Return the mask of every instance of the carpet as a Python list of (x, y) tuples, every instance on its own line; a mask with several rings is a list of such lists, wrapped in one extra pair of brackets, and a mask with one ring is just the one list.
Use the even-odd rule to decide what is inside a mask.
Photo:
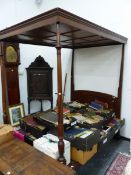
[(130, 155), (122, 154), (123, 153), (118, 153), (115, 158), (112, 162), (105, 175), (125, 175), (128, 173), (125, 173), (125, 170), (127, 165), (131, 158)]

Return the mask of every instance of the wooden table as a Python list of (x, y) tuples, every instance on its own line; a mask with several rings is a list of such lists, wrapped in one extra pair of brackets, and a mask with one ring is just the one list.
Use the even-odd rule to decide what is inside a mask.
[(6, 172), (11, 172), (11, 174), (9, 175), (75, 175), (75, 171), (71, 169), (65, 165), (62, 164), (48, 156), (36, 150), (36, 149), (24, 142), (22, 142), (16, 139), (11, 139), (11, 140), (1, 145), (0, 146), (0, 171), (1, 171), (5, 174), (9, 174)]

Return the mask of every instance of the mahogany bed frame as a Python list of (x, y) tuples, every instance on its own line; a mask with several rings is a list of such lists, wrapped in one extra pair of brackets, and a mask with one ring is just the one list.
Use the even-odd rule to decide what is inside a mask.
[[(115, 98), (109, 95), (95, 92), (83, 91), (75, 91), (73, 88), (73, 70), (72, 68), (71, 88), (72, 96), (72, 100), (78, 99), (83, 103), (85, 96), (92, 100), (97, 97), (100, 99), (104, 100), (109, 103), (110, 107), (114, 107), (119, 117), (120, 112), (122, 81), (124, 53), (124, 46), (127, 42), (127, 38), (95, 24), (82, 18), (64, 10), (59, 8), (54, 8), (56, 9), (51, 10), (32, 18), (20, 23), (13, 26), (0, 31), (0, 42), (8, 42), (41, 45), (46, 46), (55, 47), (57, 52), (57, 71), (58, 93), (58, 136), (59, 140), (58, 144), (59, 152), (59, 162), (66, 162), (63, 155), (64, 151), (64, 145), (63, 138), (64, 134), (63, 123), (63, 110), (62, 87), (62, 80), (61, 57), (61, 48), (66, 48), (73, 49), (73, 54), (75, 49), (80, 48), (98, 47), (102, 46), (113, 45), (122, 45), (122, 53), (121, 70), (119, 84), (118, 94), (118, 98)], [(81, 97), (84, 95), (84, 98)]]
[(116, 97), (109, 94), (104, 93), (100, 92), (85, 90), (75, 90), (74, 87), (74, 56), (74, 51), (76, 50), (73, 50), (72, 59), (71, 76), (71, 99), (72, 101), (76, 100), (82, 103), (90, 103), (91, 101), (98, 100), (102, 101), (108, 104), (109, 109), (112, 109), (115, 113), (118, 119), (119, 117), (120, 119), (121, 109), (121, 103), (122, 89), (123, 73), (124, 56), (124, 46), (123, 44), (122, 49), (121, 61), (120, 72), (119, 83), (118, 92), (118, 96)]

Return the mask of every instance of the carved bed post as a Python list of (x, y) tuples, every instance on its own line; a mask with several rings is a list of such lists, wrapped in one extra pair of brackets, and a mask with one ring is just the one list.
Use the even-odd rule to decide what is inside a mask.
[(59, 140), (58, 145), (59, 152), (59, 156), (58, 160), (62, 163), (66, 163), (65, 159), (63, 153), (64, 155), (64, 143), (63, 139), (64, 135), (63, 118), (63, 106), (62, 91), (62, 75), (61, 60), (61, 52), (60, 37), (60, 25), (58, 21), (57, 24), (57, 43), (56, 47), (57, 51), (57, 81), (58, 97), (58, 136)]

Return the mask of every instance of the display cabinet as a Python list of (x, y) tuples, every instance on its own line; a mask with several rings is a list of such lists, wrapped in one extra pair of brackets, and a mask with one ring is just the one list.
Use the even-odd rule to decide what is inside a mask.
[(51, 108), (53, 108), (53, 104), (52, 85), (52, 72), (53, 68), (51, 68), (47, 62), (45, 62), (44, 58), (40, 56), (39, 56), (35, 59), (34, 63), (33, 61), (27, 69), (26, 67), (27, 73), (27, 80), (28, 98), (28, 112), (30, 115), (30, 102), (33, 100), (39, 100), (41, 103), (41, 107), (40, 111), (43, 111), (43, 107), (42, 109), (43, 103), (42, 105), (43, 100), (49, 100), (51, 103)]

